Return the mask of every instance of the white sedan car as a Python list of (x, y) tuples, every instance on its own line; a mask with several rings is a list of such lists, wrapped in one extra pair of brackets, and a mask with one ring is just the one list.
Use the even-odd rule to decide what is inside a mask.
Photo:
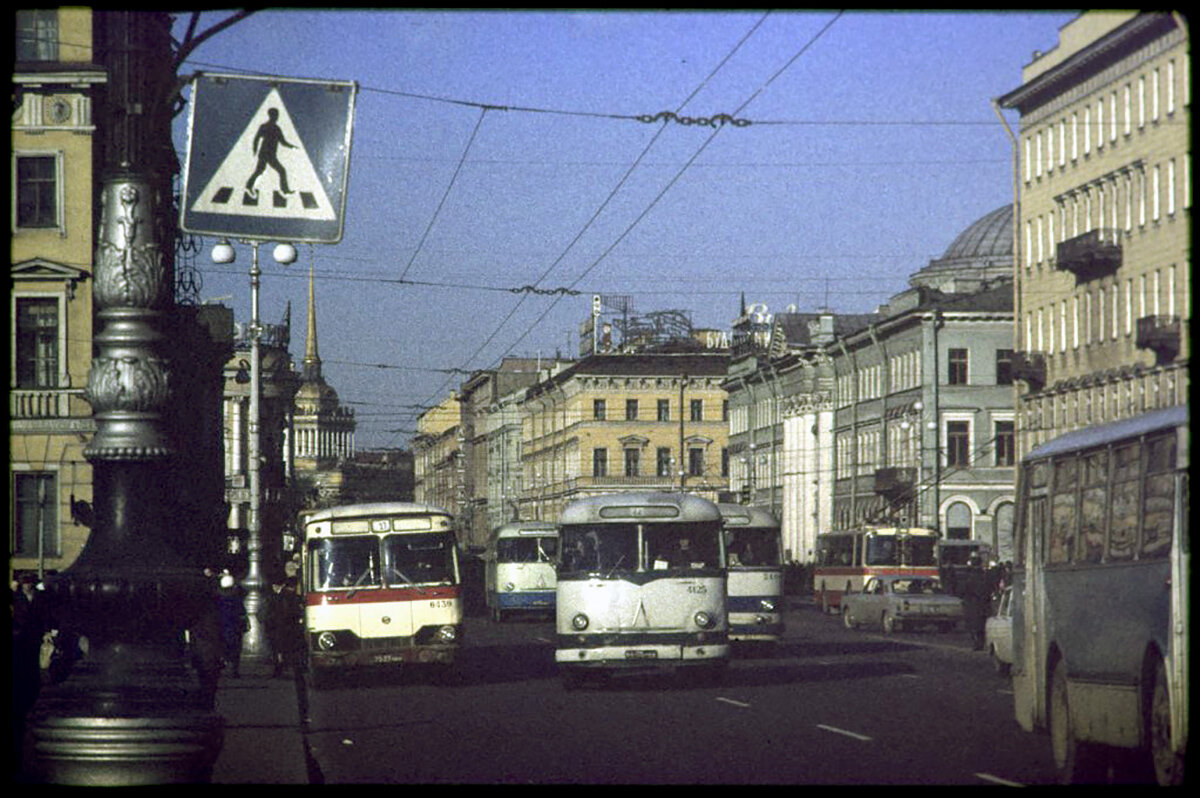
[(936, 626), (942, 631), (950, 631), (963, 617), (963, 603), (960, 598), (943, 593), (938, 577), (890, 575), (869, 577), (860, 592), (844, 594), (842, 598), (842, 615), (846, 628), (854, 628), (858, 625), (879, 623), (885, 633), (921, 626)]
[(985, 647), (998, 673), (1007, 674), (1011, 666), (1013, 657), (1012, 648), (1012, 618), (1011, 614), (1012, 588), (1008, 586), (1001, 594), (995, 614), (988, 618), (985, 623)]

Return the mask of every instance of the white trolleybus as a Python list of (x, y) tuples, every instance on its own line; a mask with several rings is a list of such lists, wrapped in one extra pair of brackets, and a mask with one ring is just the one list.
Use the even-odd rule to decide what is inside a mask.
[(730, 640), (777, 642), (783, 634), (783, 601), (782, 531), (779, 521), (764, 508), (722, 502), (718, 505), (723, 521), (723, 536), (727, 568), (727, 606)]
[(879, 575), (938, 576), (936, 545), (938, 538), (935, 530), (919, 527), (869, 527), (818, 534), (817, 557), (814, 569), (814, 599), (826, 613), (840, 613), (842, 594), (861, 591), (867, 578)]
[(451, 663), (455, 660), (462, 629), (463, 603), (452, 518), (446, 510), (424, 504), (389, 502), (338, 506), (303, 514), (302, 584), (309, 669), (315, 683), (333, 671), (343, 671), (357, 667), (409, 663)]
[(506, 523), (494, 529), (490, 536), (484, 555), (486, 604), (493, 622), (501, 622), (506, 614), (517, 612), (552, 612), (555, 606), (556, 588), (555, 562), (557, 558), (558, 530), (553, 523), (534, 521)]
[[(1013, 639), (1013, 688), (1016, 719), (1025, 730), (1048, 729), (1056, 765), (1063, 782), (1104, 778), (1109, 764), (1124, 762), (1140, 769), (1151, 765), (1159, 783), (1175, 784), (1183, 781), (1188, 727), (1189, 576), (1189, 408), (1180, 406), (1066, 434), (1033, 449), (1019, 467), (1012, 607)], [(1132, 756), (1113, 758), (1113, 748), (1131, 749)]]
[(694, 673), (717, 679), (723, 672), (729, 660), (725, 561), (721, 538), (721, 516), (715, 504), (697, 496), (679, 493), (636, 492), (583, 498), (566, 506), (559, 519), (560, 555), (557, 586), (555, 659), (567, 689), (575, 687), (587, 676), (627, 668), (691, 667)]

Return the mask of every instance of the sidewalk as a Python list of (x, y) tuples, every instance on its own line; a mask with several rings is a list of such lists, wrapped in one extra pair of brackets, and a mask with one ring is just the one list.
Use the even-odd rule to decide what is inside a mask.
[(243, 663), (243, 675), (236, 679), (223, 676), (218, 689), (215, 711), (224, 718), (224, 743), (213, 768), (212, 784), (254, 783), (259, 784), (307, 784), (309, 780), (296, 683), (290, 675), (285, 678), (270, 678), (267, 670), (260, 673)]

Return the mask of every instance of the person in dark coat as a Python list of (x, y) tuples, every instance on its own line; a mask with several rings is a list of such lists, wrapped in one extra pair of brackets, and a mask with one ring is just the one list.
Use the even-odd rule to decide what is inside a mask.
[(964, 621), (971, 638), (973, 650), (983, 650), (985, 642), (985, 627), (992, 594), (992, 580), (984, 569), (978, 555), (972, 554), (967, 567), (955, 576), (960, 596), (963, 600)]
[(285, 670), (296, 666), (301, 645), (301, 615), (298, 595), (285, 584), (283, 579), (274, 579), (265, 603), (265, 632), (273, 654), (274, 662), (273, 678), (281, 676)]
[(11, 661), (12, 665), (12, 743), (15, 749), (13, 753), (16, 769), (20, 767), (26, 719), (37, 700), (41, 684), (40, 652), (47, 625), (45, 602), (37, 587), (37, 577), (30, 572), (19, 575), (17, 587), (11, 593), (12, 635)]
[(230, 668), (232, 677), (239, 677), (242, 643), (242, 639), (249, 626), (242, 593), (231, 574), (225, 572), (220, 578), (217, 596), (217, 603), (224, 660)]

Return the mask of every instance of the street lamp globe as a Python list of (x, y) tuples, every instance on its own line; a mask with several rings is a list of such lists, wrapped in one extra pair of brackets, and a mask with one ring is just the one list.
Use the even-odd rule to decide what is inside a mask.
[(226, 240), (222, 239), (218, 244), (213, 247), (212, 254), (212, 259), (214, 263), (221, 264), (226, 264), (233, 263), (236, 259), (236, 253), (232, 245)]
[(279, 263), (285, 265), (289, 265), (297, 260), (297, 252), (295, 247), (289, 243), (280, 243), (274, 248), (273, 253), (274, 260)]

